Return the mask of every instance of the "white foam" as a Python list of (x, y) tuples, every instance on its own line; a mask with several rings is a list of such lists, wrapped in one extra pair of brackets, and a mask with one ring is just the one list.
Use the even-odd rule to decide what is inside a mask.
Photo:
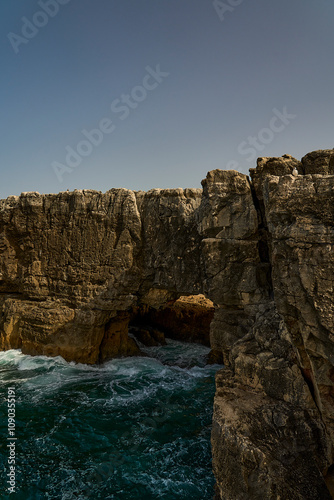
[(12, 349), (11, 350), (3, 351), (0, 352), (0, 365), (4, 365), (13, 362), (16, 364), (18, 360), (22, 358), (24, 356), (19, 348), (16, 350)]
[(23, 355), (23, 357), (18, 360), (17, 367), (20, 371), (28, 370), (45, 369), (49, 370), (58, 367), (65, 367), (69, 365), (61, 356), (53, 357), (41, 356), (37, 356)]
[[(54, 357), (25, 355), (19, 350), (11, 350), (0, 353), (0, 366), (6, 374), (6, 368), (12, 368), (11, 379), (31, 393), (29, 397), (35, 403), (40, 401), (45, 396), (67, 388), (76, 390), (76, 385), (84, 383), (91, 383), (110, 393), (110, 397), (94, 401), (97, 405), (101, 404), (106, 407), (119, 407), (137, 405), (146, 400), (156, 398), (160, 390), (167, 394), (180, 390), (190, 390), (198, 379), (212, 376), (219, 366), (215, 365), (184, 367), (187, 362), (192, 361), (195, 357), (204, 359), (202, 355), (207, 353), (208, 349), (204, 346), (187, 344), (181, 342), (169, 340), (167, 346), (162, 346), (146, 349), (147, 354), (159, 357), (137, 357), (113, 359), (100, 366), (86, 365), (72, 362), (68, 363), (60, 356)], [(15, 368), (26, 377), (15, 376)], [(168, 364), (163, 363), (167, 360)]]

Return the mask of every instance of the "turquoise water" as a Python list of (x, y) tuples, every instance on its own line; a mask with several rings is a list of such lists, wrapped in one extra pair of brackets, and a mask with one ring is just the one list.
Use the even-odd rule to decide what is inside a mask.
[[(214, 389), (214, 375), (219, 366), (206, 366), (206, 356), (209, 350), (204, 346), (168, 340), (167, 346), (144, 348), (147, 357), (116, 359), (97, 367), (64, 362), (63, 358), (32, 357), (13, 350), (0, 353), (1, 428), (0, 469), (1, 476), (0, 499), (22, 500), (49, 499), (56, 500), (89, 499), (142, 500), (165, 499), (212, 500), (214, 480), (211, 469), (210, 435)], [(8, 495), (5, 475), (8, 471), (7, 424), (7, 387), (15, 387), (16, 401), (16, 493)]]

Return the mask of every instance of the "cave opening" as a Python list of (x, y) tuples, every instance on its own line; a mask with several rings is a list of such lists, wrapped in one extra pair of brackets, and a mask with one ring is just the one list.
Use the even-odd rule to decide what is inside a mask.
[[(129, 335), (147, 347), (151, 346), (166, 345), (166, 339), (178, 340), (184, 342), (200, 344), (210, 348), (210, 325), (214, 315), (214, 305), (212, 301), (208, 299), (200, 293), (199, 295), (184, 295), (175, 300), (168, 301), (158, 307), (153, 307), (145, 303), (138, 306), (132, 312), (129, 324)], [(222, 362), (217, 359), (217, 355), (211, 351), (208, 357), (208, 361), (212, 363)]]

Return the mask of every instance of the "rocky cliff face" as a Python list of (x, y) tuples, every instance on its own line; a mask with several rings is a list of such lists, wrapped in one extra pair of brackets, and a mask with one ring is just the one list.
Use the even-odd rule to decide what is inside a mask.
[[(0, 349), (22, 348), (23, 353), (61, 355), (67, 360), (94, 363), (119, 355), (136, 354), (137, 347), (127, 333), (129, 319), (138, 306), (157, 309), (184, 295), (203, 294), (215, 304), (215, 313), (211, 326), (210, 339), (213, 350), (223, 355), (225, 367), (218, 373), (212, 432), (213, 466), (217, 482), (216, 495), (218, 499), (331, 499), (334, 456), (334, 387), (333, 313), (332, 294), (334, 267), (333, 193), (334, 187), (334, 150), (311, 152), (300, 161), (286, 155), (281, 158), (261, 158), (249, 177), (234, 171), (209, 171), (201, 189), (152, 190), (146, 193), (115, 188), (103, 194), (95, 191), (77, 191), (55, 195), (24, 194), (0, 201), (0, 306)], [(295, 168), (300, 175), (291, 175)]]
[[(212, 330), (212, 335), (222, 340), (222, 349), (226, 351), (226, 368), (217, 374), (217, 390), (215, 399), (212, 438), (214, 471), (217, 479), (217, 499), (331, 499), (333, 459), (333, 404), (332, 391), (333, 369), (333, 334), (331, 293), (332, 287), (332, 261), (331, 250), (333, 230), (331, 193), (334, 177), (328, 174), (334, 151), (312, 152), (299, 162), (291, 157), (259, 159), (257, 168), (251, 171), (254, 204), (257, 209), (259, 225), (258, 240), (261, 262), (269, 260), (268, 295), (255, 300), (253, 312), (249, 313), (247, 305), (241, 305), (241, 311), (246, 314), (249, 323), (242, 335), (224, 338), (224, 325)], [(290, 175), (295, 167), (300, 175)], [(227, 310), (229, 306), (226, 300), (221, 306)]]
[(104, 194), (92, 191), (63, 192), (57, 195), (41, 195), (37, 193), (24, 193), (19, 197), (11, 197), (0, 202), (0, 242), (1, 264), (0, 297), (2, 311), (0, 349), (19, 348), (26, 354), (62, 355), (66, 359), (92, 364), (111, 356), (135, 353), (133, 342), (126, 333), (131, 308), (140, 303), (158, 307), (184, 293), (196, 293), (200, 290), (199, 241), (194, 214), (201, 201), (201, 190), (153, 190), (147, 193), (137, 193), (124, 189), (113, 189)]

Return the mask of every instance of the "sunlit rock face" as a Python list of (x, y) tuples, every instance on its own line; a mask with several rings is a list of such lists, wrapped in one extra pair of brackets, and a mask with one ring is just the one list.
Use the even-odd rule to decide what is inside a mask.
[[(0, 300), (1, 304), (0, 349), (20, 348), (27, 354), (62, 355), (66, 360), (87, 363), (102, 362), (113, 357), (139, 354), (138, 347), (128, 332), (128, 324), (139, 311), (150, 311), (152, 321), (178, 330), (175, 318), (187, 323), (210, 325), (210, 342), (213, 352), (222, 356), (225, 367), (217, 374), (212, 436), (213, 466), (216, 479), (216, 498), (221, 499), (330, 499), (333, 466), (334, 420), (333, 288), (334, 202), (334, 150), (309, 152), (300, 162), (288, 155), (278, 158), (259, 158), (257, 168), (251, 170), (251, 178), (236, 171), (211, 171), (202, 183), (203, 189), (156, 189), (145, 193), (113, 188), (105, 193), (87, 190), (46, 195), (27, 193), (0, 201)], [(174, 303), (181, 296), (195, 296), (200, 294), (212, 302), (209, 319), (187, 306), (181, 311)], [(179, 334), (201, 342), (200, 333), (179, 328)]]
[(6, 349), (20, 347), (25, 354), (62, 355), (65, 359), (91, 364), (110, 357), (137, 353), (127, 334), (127, 325), (131, 316), (131, 309), (141, 303), (157, 308), (185, 293), (197, 293), (200, 289), (199, 245), (200, 237), (196, 229), (195, 211), (201, 202), (201, 190), (154, 190), (147, 193), (135, 192), (124, 189), (113, 189), (104, 194), (93, 191), (62, 192), (57, 195), (41, 195), (37, 193), (26, 193), (0, 201), (0, 225), (1, 277), (0, 286), (2, 313), (0, 347)]

